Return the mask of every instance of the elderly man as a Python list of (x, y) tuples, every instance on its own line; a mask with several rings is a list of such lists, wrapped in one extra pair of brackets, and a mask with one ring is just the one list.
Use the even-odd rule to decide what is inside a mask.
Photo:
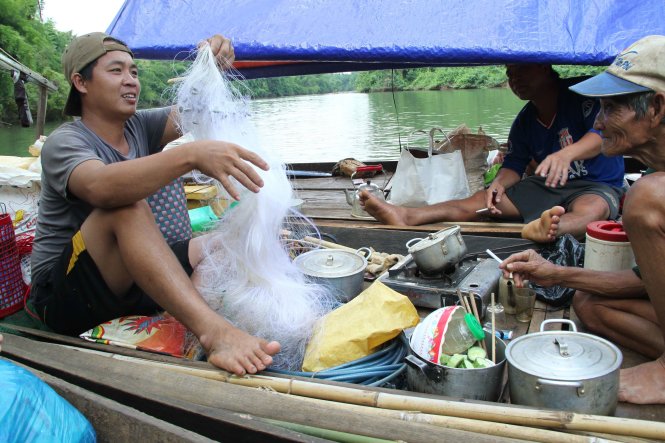
[(605, 336), (656, 360), (621, 371), (619, 399), (626, 402), (645, 404), (654, 403), (665, 404), (665, 260), (665, 36), (648, 36), (638, 41), (618, 55), (606, 72), (570, 88), (574, 91), (585, 96), (601, 98), (601, 110), (596, 119), (595, 128), (602, 132), (602, 153), (609, 156), (629, 155), (645, 163), (654, 172), (639, 179), (628, 192), (624, 205), (623, 219), (639, 268), (617, 272), (602, 272), (576, 268), (562, 268), (545, 261), (532, 250), (510, 256), (501, 266), (505, 272), (515, 272), (518, 286), (526, 278), (544, 285), (558, 284), (578, 289), (574, 299), (574, 307), (582, 322), (592, 331)]

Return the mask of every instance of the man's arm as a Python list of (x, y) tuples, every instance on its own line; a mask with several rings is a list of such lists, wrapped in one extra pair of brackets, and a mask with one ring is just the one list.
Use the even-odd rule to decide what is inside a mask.
[(556, 285), (567, 287), (593, 294), (610, 298), (640, 298), (647, 294), (642, 280), (630, 269), (626, 270), (609, 272), (591, 270), (583, 268), (558, 266), (546, 260), (534, 250), (528, 250), (512, 255), (504, 260), (500, 267), (507, 274), (512, 273), (517, 287), (522, 287), (525, 280), (529, 280), (539, 285), (546, 287)]
[(564, 186), (568, 179), (568, 172), (572, 161), (589, 159), (599, 155), (602, 139), (599, 134), (593, 131), (589, 131), (578, 141), (548, 156), (540, 163), (535, 172), (535, 174), (546, 177), (546, 185), (551, 187)]
[(82, 163), (73, 170), (68, 181), (69, 192), (95, 207), (104, 208), (114, 208), (134, 203), (149, 196), (178, 177), (194, 169), (198, 169), (205, 174), (218, 180), (234, 199), (239, 199), (238, 190), (231, 184), (230, 177), (234, 177), (241, 184), (252, 192), (258, 192), (263, 185), (263, 181), (251, 164), (265, 170), (269, 169), (267, 163), (255, 153), (230, 142), (206, 140), (187, 143), (173, 149), (137, 159), (109, 164), (96, 160), (89, 160)]

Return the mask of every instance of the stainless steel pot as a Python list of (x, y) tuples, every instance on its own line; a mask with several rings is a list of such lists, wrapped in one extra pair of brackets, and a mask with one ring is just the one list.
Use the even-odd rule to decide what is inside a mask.
[[(541, 323), (540, 332), (519, 337), (509, 344), (506, 350), (506, 356), (509, 366), (509, 382), (511, 403), (590, 414), (605, 415), (612, 415), (617, 407), (619, 382), (619, 371), (622, 360), (621, 351), (609, 341), (593, 335), (578, 332), (573, 322), (569, 320), (551, 319)], [(544, 325), (555, 322), (567, 323), (573, 331), (544, 331)]]
[(365, 251), (369, 257), (371, 251), (367, 248), (361, 248), (354, 252), (336, 249), (317, 249), (302, 254), (296, 257), (294, 262), (303, 273), (311, 277), (315, 282), (327, 286), (336, 296), (340, 302), (348, 302), (361, 292), (364, 279), (364, 272), (367, 265), (367, 260), (360, 252)]
[(467, 252), (467, 248), (461, 234), (461, 229), (459, 225), (456, 225), (431, 234), (424, 238), (416, 238), (409, 240), (406, 244), (409, 254), (411, 254), (419, 269), (424, 272), (430, 274), (440, 272), (457, 264)]
[[(497, 401), (501, 394), (505, 364), (505, 356), (506, 344), (501, 340), (496, 338), (496, 353), (497, 365), (487, 368), (478, 368), (470, 369), (445, 367), (423, 359), (410, 348), (410, 354), (404, 358), (407, 365), (407, 387), (412, 391), (468, 399), (491, 401)], [(485, 339), (486, 349), (491, 350), (491, 335), (487, 334)]]

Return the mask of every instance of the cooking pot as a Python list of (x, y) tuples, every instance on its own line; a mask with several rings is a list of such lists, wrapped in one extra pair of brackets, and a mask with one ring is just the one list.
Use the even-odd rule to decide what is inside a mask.
[[(505, 364), (505, 356), (506, 344), (501, 340), (496, 338), (496, 365), (486, 368), (453, 368), (437, 364), (424, 359), (417, 354), (410, 345), (410, 354), (404, 358), (407, 365), (407, 388), (412, 391), (467, 399), (491, 401), (497, 401), (501, 394)], [(486, 334), (485, 342), (487, 349), (491, 351), (491, 342), (492, 338), (490, 334)]]
[[(552, 319), (541, 323), (540, 332), (519, 337), (509, 344), (506, 350), (506, 356), (508, 363), (510, 394), (511, 403), (590, 414), (612, 415), (617, 407), (619, 383), (619, 371), (622, 360), (621, 351), (609, 341), (593, 335), (578, 332), (574, 323), (570, 320)], [(568, 323), (572, 331), (544, 331), (544, 325), (555, 322)]]
[(340, 302), (348, 302), (361, 292), (364, 279), (364, 272), (367, 265), (367, 259), (360, 253), (364, 251), (368, 257), (371, 253), (370, 248), (361, 248), (354, 252), (336, 249), (317, 249), (301, 254), (295, 258), (294, 262), (303, 273), (309, 276), (316, 282), (326, 286), (330, 289)]
[(406, 244), (408, 252), (412, 256), (418, 267), (422, 272), (431, 274), (440, 272), (457, 264), (467, 252), (467, 248), (461, 234), (461, 229), (459, 225), (456, 225), (431, 234), (424, 238), (416, 238), (409, 240)]

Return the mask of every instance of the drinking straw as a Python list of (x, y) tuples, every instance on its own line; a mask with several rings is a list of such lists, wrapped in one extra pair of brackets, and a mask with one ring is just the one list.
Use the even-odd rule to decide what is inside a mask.
[(495, 324), (495, 295), (492, 291), (491, 296), (491, 304), (492, 308), (491, 313), (491, 323), (492, 343), (492, 362), (496, 364), (496, 347)]

